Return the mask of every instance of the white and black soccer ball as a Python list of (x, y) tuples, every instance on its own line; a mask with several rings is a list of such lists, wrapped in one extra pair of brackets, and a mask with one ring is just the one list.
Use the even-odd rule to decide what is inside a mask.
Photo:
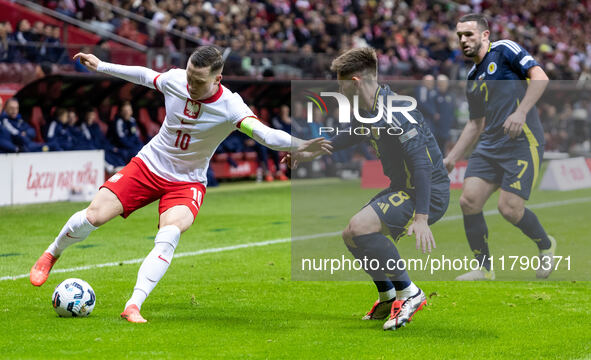
[(64, 317), (86, 317), (93, 311), (96, 301), (95, 293), (91, 286), (86, 281), (76, 278), (71, 278), (63, 281), (56, 287), (52, 297), (52, 305), (59, 316)]

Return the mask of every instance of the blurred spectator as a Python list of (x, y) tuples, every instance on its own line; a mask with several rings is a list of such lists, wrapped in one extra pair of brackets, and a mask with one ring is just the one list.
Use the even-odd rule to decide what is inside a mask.
[(71, 133), (68, 128), (68, 111), (63, 108), (57, 108), (54, 113), (54, 120), (50, 124), (47, 131), (46, 138), (47, 143), (52, 147), (52, 149), (63, 151), (64, 150), (74, 150), (75, 148), (74, 140)]
[(90, 144), (88, 142), (81, 129), (78, 125), (78, 117), (75, 111), (71, 109), (67, 113), (67, 125), (66, 127), (72, 139), (72, 143), (73, 145), (71, 150), (92, 150), (94, 147)]
[(112, 172), (116, 171), (120, 167), (124, 166), (126, 162), (118, 148), (112, 145), (101, 130), (99, 125), (97, 122), (97, 117), (94, 109), (88, 109), (83, 115), (83, 121), (80, 126), (81, 131), (87, 148), (91, 149), (104, 150), (105, 154), (105, 159), (107, 171)]
[(29, 21), (25, 19), (22, 19), (17, 22), (16, 29), (10, 36), (11, 44), (9, 51), (10, 55), (10, 61), (15, 62), (25, 62), (28, 60), (28, 56), (29, 50), (27, 45), (28, 39), (30, 35), (30, 25)]
[(436, 112), (434, 112), (438, 115), (434, 125), (434, 135), (437, 141), (442, 154), (445, 156), (448, 143), (450, 139), (450, 131), (455, 122), (455, 109), (456, 107), (454, 95), (449, 88), (449, 78), (445, 75), (441, 74), (437, 76)]
[(55, 64), (68, 62), (67, 54), (65, 49), (61, 43), (60, 36), (61, 36), (59, 27), (50, 25), (45, 25), (43, 32), (44, 34), (41, 46), (39, 50), (40, 56), (40, 60)]
[(130, 102), (125, 100), (120, 107), (119, 114), (115, 120), (111, 122), (109, 129), (109, 134), (114, 145), (118, 147), (127, 164), (133, 156), (135, 156), (144, 145), (140, 139), (136, 121), (133, 116), (133, 110)]
[[(76, 72), (86, 73), (90, 73), (91, 71), (83, 65), (81, 63), (80, 58), (77, 58), (74, 62), (74, 68)], [(91, 53), (91, 49), (88, 47), (86, 46), (81, 48), (80, 52), (85, 53)]]
[[(0, 153), (15, 153), (20, 151), (19, 147), (13, 142), (11, 133), (0, 123)], [(0, 96), (0, 110), (2, 107), (2, 99)]]
[(415, 98), (417, 101), (417, 108), (422, 114), (426, 122), (434, 133), (435, 131), (434, 123), (439, 120), (439, 115), (436, 110), (436, 103), (437, 91), (435, 88), (435, 78), (431, 75), (424, 75), (421, 85), (418, 86), (415, 91)]
[(107, 62), (111, 62), (111, 50), (107, 39), (103, 38), (95, 45), (92, 51), (92, 55), (93, 54), (101, 60)]
[(0, 126), (0, 153), (16, 153), (20, 151), (19, 147), (12, 141), (12, 137), (10, 133), (2, 126)]
[[(194, 37), (202, 44), (214, 44), (224, 48), (233, 48), (229, 60), (232, 65), (231, 73), (240, 69), (249, 70), (249, 62), (266, 58), (267, 64), (259, 64), (260, 74), (271, 67), (297, 64), (302, 70), (298, 76), (323, 78), (330, 75), (328, 68), (332, 55), (354, 46), (374, 46), (378, 51), (382, 74), (415, 78), (430, 73), (443, 73), (454, 79), (462, 78), (465, 74), (464, 64), (454, 31), (457, 19), (468, 12), (484, 12), (490, 19), (492, 40), (511, 39), (522, 45), (545, 67), (553, 79), (576, 79), (591, 63), (591, 50), (589, 44), (591, 1), (558, 2), (554, 0), (541, 0), (534, 2), (522, 0), (475, 1), (458, 3), (452, 2), (400, 0), (396, 1), (264, 1), (260, 0), (244, 1), (119, 0), (108, 2), (145, 18), (145, 22), (136, 22), (104, 6), (81, 0), (58, 0), (46, 1), (47, 6), (69, 16), (76, 16), (92, 24), (99, 34), (106, 31), (113, 32), (147, 45), (166, 49), (164, 55), (171, 55), (172, 62), (178, 62), (182, 41), (189, 52), (193, 45), (167, 33), (173, 29)], [(309, 61), (308, 51), (315, 54), (314, 61)], [(240, 58), (246, 62), (240, 67), (235, 66)], [(239, 52), (233, 44), (238, 41), (241, 47)], [(286, 71), (284, 76), (293, 77), (291, 71)]]
[(291, 134), (291, 122), (290, 109), (288, 105), (282, 105), (280, 108), (279, 114), (276, 114), (272, 119), (271, 123), (273, 128), (279, 129)]
[(6, 25), (6, 23), (0, 23), (0, 62), (6, 62), (10, 60), (9, 53), (10, 48), (9, 41), (10, 35), (9, 37), (8, 29)]
[(313, 137), (308, 126), (306, 118), (306, 111), (305, 107), (301, 101), (295, 101), (292, 111), (292, 116), (293, 118), (290, 125), (291, 130), (292, 130), (291, 134), (299, 138), (305, 139), (309, 139)]
[(30, 35), (29, 36), (28, 41), (39, 42), (43, 39), (44, 35), (44, 26), (43, 22), (39, 21), (35, 21), (30, 31)]
[(57, 7), (55, 10), (57, 12), (70, 17), (75, 17), (76, 13), (76, 8), (73, 1), (71, 0), (59, 0)]
[(46, 144), (35, 142), (35, 139), (37, 135), (35, 129), (23, 119), (19, 112), (19, 103), (17, 99), (13, 98), (7, 100), (4, 111), (0, 116), (0, 121), (2, 125), (12, 136), (12, 140), (21, 150), (26, 152), (49, 151), (49, 148)]

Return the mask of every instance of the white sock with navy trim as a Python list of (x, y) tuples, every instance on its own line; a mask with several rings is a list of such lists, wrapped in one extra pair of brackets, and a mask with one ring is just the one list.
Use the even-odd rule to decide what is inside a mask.
[(383, 292), (379, 292), (379, 301), (381, 302), (388, 301), (396, 297), (396, 289), (394, 288), (391, 289)]
[(396, 296), (397, 300), (405, 300), (410, 297), (416, 295), (416, 294), (419, 290), (419, 289), (414, 283), (413, 281), (409, 286), (402, 290), (398, 291), (396, 291)]

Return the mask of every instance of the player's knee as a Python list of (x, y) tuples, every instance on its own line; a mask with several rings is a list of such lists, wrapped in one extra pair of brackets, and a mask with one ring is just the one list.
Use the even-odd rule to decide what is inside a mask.
[(355, 229), (351, 226), (351, 222), (350, 222), (343, 231), (342, 234), (342, 238), (345, 242), (345, 244), (350, 244), (352, 241), (353, 237), (357, 236), (358, 234), (355, 232), (359, 230), (357, 229), (353, 230)]
[(499, 201), (498, 206), (498, 210), (501, 215), (508, 221), (514, 224), (518, 222), (523, 215), (523, 211), (524, 211), (523, 207), (518, 204), (513, 203), (510, 201)]
[(460, 206), (464, 214), (474, 214), (479, 212), (482, 210), (478, 205), (475, 198), (471, 196), (464, 193), (463, 193), (460, 198), (459, 203), (460, 201)]
[(348, 238), (352, 238), (356, 236), (364, 235), (380, 231), (379, 227), (372, 226), (375, 225), (360, 216), (354, 216), (350, 221), (345, 231)]
[(189, 229), (193, 222), (193, 218), (191, 214), (191, 216), (182, 214), (180, 215), (177, 213), (172, 213), (166, 214), (166, 213), (161, 216), (160, 223), (161, 228), (167, 226), (173, 226), (177, 227), (180, 231), (182, 233)]
[(86, 216), (88, 221), (95, 227), (99, 227), (118, 215), (123, 213), (123, 206), (115, 194), (106, 188), (102, 188), (92, 201), (86, 210)]
[(94, 226), (98, 227), (104, 224), (104, 222), (100, 217), (100, 210), (98, 206), (94, 205), (91, 202), (91, 204), (86, 210), (86, 217), (89, 223)]

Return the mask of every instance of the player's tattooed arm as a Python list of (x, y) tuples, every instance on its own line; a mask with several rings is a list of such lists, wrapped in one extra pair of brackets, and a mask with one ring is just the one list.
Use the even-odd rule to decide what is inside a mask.
[(507, 118), (503, 125), (505, 134), (508, 134), (511, 138), (515, 138), (521, 134), (523, 126), (525, 123), (527, 114), (539, 99), (547, 86), (549, 80), (543, 69), (539, 66), (533, 66), (528, 70), (528, 74), (530, 81), (524, 97), (521, 101), (516, 111)]

